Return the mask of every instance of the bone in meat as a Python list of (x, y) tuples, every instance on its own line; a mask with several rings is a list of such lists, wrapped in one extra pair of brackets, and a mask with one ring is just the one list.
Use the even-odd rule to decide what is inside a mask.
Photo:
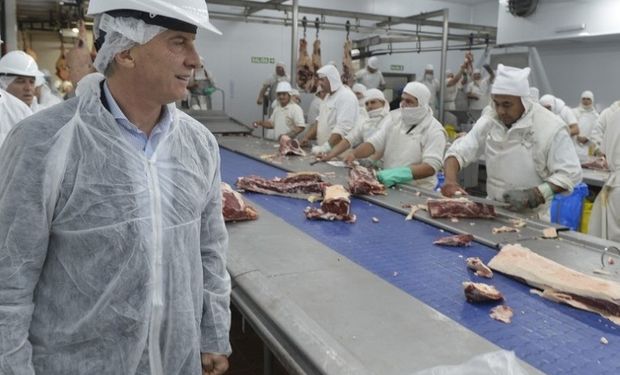
[(300, 143), (295, 139), (290, 138), (288, 135), (281, 135), (279, 142), (279, 153), (284, 156), (289, 155), (305, 156), (306, 155), (305, 151), (301, 148)]
[(437, 240), (432, 243), (436, 245), (446, 246), (459, 247), (463, 247), (470, 246), (472, 241), (474, 240), (474, 236), (470, 234), (460, 234), (454, 235), (444, 237)]
[(350, 170), (348, 183), (350, 192), (357, 195), (387, 195), (386, 190), (384, 185), (377, 180), (375, 171), (362, 166), (356, 166)]
[(513, 316), (513, 309), (508, 306), (504, 305), (500, 305), (491, 309), (490, 316), (492, 318), (507, 324), (511, 323), (511, 320)]
[(341, 185), (331, 185), (333, 186), (326, 187), (323, 200), (320, 208), (314, 208), (310, 207), (306, 208), (305, 212), (307, 219), (318, 219), (331, 221), (338, 220), (353, 223), (356, 219), (355, 215), (350, 213), (350, 193)]
[(517, 228), (505, 226), (500, 226), (502, 227), (498, 227), (492, 228), (492, 232), (493, 234), (508, 233), (517, 233), (521, 231)]
[(256, 220), (258, 215), (255, 208), (246, 203), (241, 194), (233, 190), (231, 186), (223, 182), (221, 183), (222, 203), (222, 210), (225, 221), (235, 221)]
[(236, 184), (237, 188), (243, 190), (266, 194), (299, 193), (303, 194), (322, 193), (324, 188), (328, 184), (323, 181), (322, 177), (319, 173), (311, 172), (301, 172), (297, 173), (290, 173), (284, 178), (277, 177), (272, 179), (267, 179), (262, 177), (256, 176), (239, 177)]
[(491, 269), (485, 265), (481, 259), (477, 257), (470, 257), (466, 259), (467, 267), (475, 271), (475, 275), (482, 277), (489, 278), (493, 278), (493, 273)]
[(581, 273), (541, 256), (518, 244), (504, 246), (500, 252), (488, 264), (491, 269), (514, 277), (536, 288), (543, 290), (542, 296), (557, 302), (565, 303), (577, 308), (597, 313), (620, 326), (620, 283), (603, 279)]
[(461, 198), (428, 199), (427, 204), (430, 216), (433, 218), (493, 218), (496, 216), (494, 206), (471, 201), (464, 197)]
[(503, 296), (500, 291), (495, 288), (494, 286), (483, 283), (463, 282), (462, 284), (464, 288), (465, 296), (468, 302), (483, 302), (503, 300)]

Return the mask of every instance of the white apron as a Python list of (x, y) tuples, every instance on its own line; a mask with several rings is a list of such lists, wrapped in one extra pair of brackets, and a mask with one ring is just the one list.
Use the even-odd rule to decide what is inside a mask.
[(317, 121), (318, 121), (317, 130), (317, 144), (322, 145), (329, 140), (331, 133), (336, 124), (330, 124), (330, 117), (337, 117), (332, 115), (332, 111), (336, 111), (336, 108), (329, 104), (324, 101), (321, 104), (319, 115)]
[[(530, 133), (525, 136), (505, 141), (501, 139), (495, 139), (491, 133), (487, 136), (485, 153), (487, 174), (487, 194), (489, 198), (498, 201), (504, 201), (503, 194), (510, 190), (520, 190), (535, 187), (545, 182), (537, 173), (534, 161), (533, 148), (533, 141)], [(529, 210), (523, 213), (527, 215), (537, 216), (542, 219), (548, 219), (551, 201), (533, 210)]]

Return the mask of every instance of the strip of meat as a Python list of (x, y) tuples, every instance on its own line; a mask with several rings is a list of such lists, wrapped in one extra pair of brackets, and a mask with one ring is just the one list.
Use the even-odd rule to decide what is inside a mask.
[(496, 215), (494, 206), (471, 201), (466, 198), (446, 198), (442, 199), (428, 199), (427, 204), (430, 215), (433, 218), (494, 218)]
[(262, 177), (256, 176), (239, 177), (236, 184), (238, 189), (265, 194), (276, 194), (299, 193), (303, 194), (322, 193), (324, 189), (328, 184), (324, 182), (320, 174), (313, 172), (301, 172), (299, 173), (290, 173), (284, 178), (277, 177), (272, 179), (267, 179)]
[(326, 187), (323, 200), (320, 208), (315, 208), (307, 207), (305, 211), (306, 218), (311, 219), (318, 219), (331, 221), (336, 220), (345, 221), (351, 223), (355, 222), (357, 216), (350, 214), (350, 193), (341, 185), (334, 185), (332, 186)]
[(492, 232), (493, 234), (508, 233), (517, 233), (521, 231), (517, 228), (505, 226), (500, 226), (502, 227), (498, 227), (492, 228)]
[(468, 302), (483, 302), (503, 300), (503, 296), (500, 291), (495, 288), (494, 286), (483, 283), (463, 282), (462, 284), (464, 288), (465, 296)]
[(493, 273), (491, 269), (483, 263), (481, 259), (477, 257), (470, 257), (466, 259), (467, 267), (475, 271), (475, 275), (482, 277), (489, 278), (493, 278)]
[(222, 210), (225, 221), (235, 221), (256, 220), (258, 215), (256, 209), (250, 205), (246, 203), (241, 194), (233, 190), (231, 186), (223, 182), (221, 183), (222, 203)]
[(609, 167), (607, 161), (605, 157), (599, 157), (597, 158), (592, 160), (581, 164), (582, 168), (588, 169), (599, 170), (608, 171)]
[(494, 319), (502, 322), (507, 324), (511, 323), (511, 320), (513, 316), (513, 309), (506, 305), (499, 305), (491, 309), (490, 313), (490, 317)]
[(299, 142), (295, 139), (290, 138), (288, 135), (281, 135), (279, 142), (279, 153), (284, 156), (289, 155), (306, 156), (306, 152), (302, 149)]
[(444, 237), (437, 240), (432, 243), (438, 245), (444, 246), (459, 247), (463, 247), (470, 246), (472, 241), (474, 240), (474, 236), (470, 234), (460, 234), (454, 235)]
[(348, 182), (350, 193), (358, 195), (387, 195), (385, 186), (377, 180), (375, 171), (362, 166), (356, 166), (349, 171), (349, 178)]
[(489, 262), (489, 267), (496, 271), (509, 275), (534, 287), (543, 290), (542, 296), (558, 302), (565, 303), (577, 308), (598, 313), (616, 324), (620, 325), (620, 283), (599, 278), (578, 272), (539, 255), (518, 244), (504, 246), (500, 252)]

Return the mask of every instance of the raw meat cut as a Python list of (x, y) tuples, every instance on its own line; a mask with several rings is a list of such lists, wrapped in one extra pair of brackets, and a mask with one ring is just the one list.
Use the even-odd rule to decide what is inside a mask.
[(377, 180), (375, 171), (362, 166), (356, 166), (349, 171), (349, 178), (348, 182), (349, 186), (349, 190), (352, 194), (361, 195), (386, 195), (386, 187)]
[(233, 190), (231, 186), (223, 182), (221, 183), (222, 203), (222, 210), (225, 221), (233, 221), (256, 220), (258, 215), (256, 209), (246, 203), (241, 194)]
[(304, 91), (308, 91), (309, 87), (313, 85), (314, 77), (313, 62), (308, 54), (307, 49), (307, 42), (305, 38), (301, 38), (299, 45), (299, 55), (296, 68), (297, 72), (296, 79), (297, 85), (300, 89)]
[(342, 83), (351, 87), (355, 83), (355, 79), (353, 69), (351, 53), (352, 47), (352, 41), (347, 38), (344, 45), (343, 70), (341, 77)]
[(599, 170), (608, 171), (609, 167), (607, 161), (605, 157), (599, 157), (597, 158), (581, 164), (582, 168), (588, 169)]
[(500, 305), (491, 309), (490, 317), (494, 319), (502, 322), (507, 324), (511, 323), (511, 320), (513, 316), (513, 309), (508, 306), (504, 305)]
[(433, 244), (438, 245), (444, 246), (461, 247), (470, 246), (472, 241), (474, 240), (474, 236), (470, 234), (460, 234), (458, 235), (454, 235), (441, 238), (433, 242)]
[(350, 213), (350, 193), (341, 185), (333, 185), (325, 188), (324, 197), (320, 208), (307, 207), (305, 211), (306, 218), (311, 219), (318, 219), (331, 221), (338, 220), (353, 223), (356, 221), (356, 216)]
[(476, 257), (470, 257), (466, 259), (467, 267), (475, 271), (475, 275), (482, 277), (489, 278), (493, 278), (493, 273), (491, 269), (484, 264), (480, 258)]
[(281, 135), (279, 142), (279, 153), (284, 156), (289, 155), (306, 156), (306, 152), (302, 149), (299, 142), (295, 139), (290, 138), (288, 135)]
[(316, 39), (313, 44), (312, 64), (313, 66), (314, 72), (318, 71), (322, 66), (321, 55), (321, 50), (320, 45), (321, 43), (319, 39)]
[(464, 291), (466, 298), (468, 302), (481, 302), (494, 301), (503, 300), (503, 295), (494, 286), (483, 283), (463, 282)]
[(492, 232), (493, 234), (508, 233), (517, 233), (521, 231), (517, 228), (505, 226), (500, 226), (502, 227), (498, 227), (492, 228)]
[(526, 226), (527, 224), (525, 220), (523, 219), (511, 219), (510, 222), (514, 228), (522, 228)]
[(279, 195), (295, 194), (299, 193), (303, 194), (322, 193), (327, 183), (323, 181), (321, 174), (314, 172), (301, 172), (297, 173), (290, 173), (284, 178), (277, 177), (272, 179), (267, 179), (262, 177), (256, 176), (239, 177), (236, 184), (238, 189), (260, 193), (264, 194)]
[(494, 206), (471, 201), (464, 197), (462, 198), (458, 198), (428, 199), (427, 204), (430, 215), (433, 218), (494, 218), (496, 215)]
[(556, 228), (552, 227), (548, 227), (543, 230), (543, 238), (548, 239), (553, 239), (558, 237), (558, 234)]
[(500, 252), (489, 263), (489, 267), (496, 271), (512, 276), (536, 288), (543, 290), (540, 294), (544, 297), (554, 301), (564, 303), (580, 309), (598, 313), (616, 324), (620, 325), (620, 284), (615, 282), (587, 275), (566, 267), (539, 255), (518, 244), (504, 246)]

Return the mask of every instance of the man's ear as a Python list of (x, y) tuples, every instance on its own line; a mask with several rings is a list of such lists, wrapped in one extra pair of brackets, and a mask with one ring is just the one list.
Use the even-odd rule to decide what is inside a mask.
[(135, 67), (135, 62), (133, 57), (131, 54), (131, 50), (126, 50), (119, 53), (114, 57), (115, 61), (119, 67), (128, 68), (130, 69)]

